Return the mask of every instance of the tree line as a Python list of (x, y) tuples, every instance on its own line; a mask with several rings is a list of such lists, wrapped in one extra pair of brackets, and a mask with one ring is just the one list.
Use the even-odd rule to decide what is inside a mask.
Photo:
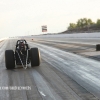
[(77, 19), (79, 20), (75, 23), (70, 23), (68, 27), (68, 30), (79, 29), (93, 27), (100, 27), (100, 19), (97, 19), (96, 23), (94, 22), (89, 18), (90, 19), (86, 18), (80, 18), (82, 19)]

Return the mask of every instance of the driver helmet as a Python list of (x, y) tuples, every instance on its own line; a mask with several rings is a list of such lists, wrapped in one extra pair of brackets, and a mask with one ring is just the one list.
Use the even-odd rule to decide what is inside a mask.
[(25, 49), (25, 44), (22, 42), (20, 42), (20, 47), (21, 49)]

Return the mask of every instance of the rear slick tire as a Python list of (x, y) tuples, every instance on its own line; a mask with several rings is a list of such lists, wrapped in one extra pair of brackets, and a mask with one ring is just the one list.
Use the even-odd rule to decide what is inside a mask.
[(14, 51), (12, 50), (6, 50), (5, 53), (5, 64), (7, 69), (14, 69), (15, 68), (15, 64)]
[(31, 61), (31, 65), (32, 67), (37, 66), (41, 65), (40, 64), (40, 53), (38, 49), (39, 48), (31, 48), (30, 53)]

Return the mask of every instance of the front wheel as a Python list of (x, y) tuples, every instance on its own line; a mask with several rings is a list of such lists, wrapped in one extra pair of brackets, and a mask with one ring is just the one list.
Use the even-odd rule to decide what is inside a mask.
[(15, 61), (14, 54), (13, 50), (6, 50), (5, 53), (5, 60), (6, 68), (9, 69), (14, 69), (15, 67)]
[(32, 67), (37, 66), (41, 65), (40, 64), (40, 53), (38, 49), (39, 48), (31, 48), (30, 53), (31, 61), (31, 65)]

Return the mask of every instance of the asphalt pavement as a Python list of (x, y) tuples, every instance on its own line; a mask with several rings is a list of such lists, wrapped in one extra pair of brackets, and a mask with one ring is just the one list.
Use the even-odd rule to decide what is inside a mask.
[(41, 44), (32, 42), (28, 42), (31, 48), (38, 47), (40, 51), (41, 55), (41, 62), (40, 66), (31, 68), (30, 64), (29, 64), (27, 69), (26, 70), (18, 66), (20, 68), (17, 68), (13, 70), (7, 70), (5, 66), (5, 50), (11, 49), (9, 50), (15, 50), (15, 48), (16, 40), (12, 39), (10, 40), (6, 40), (1, 42), (0, 45), (0, 87), (21, 86), (28, 86), (32, 89), (28, 90), (0, 90), (0, 100), (99, 100), (100, 98), (100, 72), (99, 74), (100, 68), (100, 63), (97, 61), (86, 58), (75, 54), (64, 51), (54, 47), (48, 46)]

